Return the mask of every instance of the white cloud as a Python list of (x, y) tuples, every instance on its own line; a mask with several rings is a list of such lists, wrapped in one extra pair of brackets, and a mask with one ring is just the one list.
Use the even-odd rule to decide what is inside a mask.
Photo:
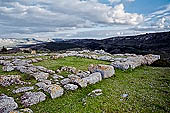
[[(134, 25), (138, 24), (142, 21), (143, 17), (142, 15), (134, 14), (129, 13), (125, 12), (123, 4), (118, 5), (114, 7), (108, 6), (105, 4), (99, 3), (98, 0), (82, 0), (84, 1), (76, 0), (57, 0), (57, 2), (53, 0), (35, 0), (37, 1), (31, 0), (10, 0), (6, 1), (1, 1), (0, 8), (0, 22), (1, 26), (6, 27), (10, 28), (9, 29), (8, 31), (12, 33), (12, 32), (17, 33), (17, 30), (13, 30), (13, 27), (18, 28), (19, 33), (23, 32), (28, 33), (42, 31), (55, 31), (54, 29), (62, 27), (73, 27), (78, 28), (95, 27), (96, 25), (103, 24), (108, 24), (112, 25), (117, 24), (129, 24)], [(0, 28), (1, 32), (3, 32), (3, 29), (1, 29)], [(20, 32), (20, 30), (22, 26), (22, 30)]]

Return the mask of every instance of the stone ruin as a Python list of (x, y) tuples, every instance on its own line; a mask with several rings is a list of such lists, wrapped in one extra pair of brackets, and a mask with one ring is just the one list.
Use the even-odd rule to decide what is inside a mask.
[[(34, 78), (38, 82), (33, 86), (26, 87), (23, 85), (32, 85), (29, 83), (22, 81), (20, 75), (0, 75), (0, 84), (3, 88), (14, 84), (18, 85), (19, 84), (24, 86), (11, 91), (15, 94), (18, 93), (25, 93), (21, 97), (21, 103), (26, 107), (36, 104), (40, 102), (45, 101), (46, 96), (43, 92), (49, 93), (52, 99), (59, 97), (63, 95), (65, 90), (75, 90), (79, 88), (83, 88), (88, 86), (88, 85), (97, 83), (104, 79), (112, 77), (115, 73), (114, 68), (125, 70), (130, 69), (134, 69), (139, 66), (144, 65), (149, 65), (156, 61), (160, 59), (160, 55), (155, 55), (151, 54), (142, 56), (143, 55), (129, 54), (114, 54), (112, 55), (102, 50), (88, 51), (90, 50), (85, 50), (81, 51), (67, 51), (64, 53), (37, 54), (33, 55), (21, 56), (0, 56), (0, 65), (3, 65), (2, 69), (7, 72), (14, 71), (18, 71)], [(49, 58), (55, 60), (56, 59), (63, 58), (71, 56), (93, 59), (98, 60), (109, 61), (111, 65), (102, 65), (104, 64), (93, 65), (93, 64), (88, 67), (88, 71), (77, 70), (75, 67), (64, 66), (59, 69), (54, 70), (50, 70), (42, 66), (35, 66), (31, 63), (36, 63), (48, 59), (48, 58), (37, 58), (40, 56), (49, 56)], [(18, 112), (24, 109), (15, 110), (18, 108), (18, 104), (14, 100), (14, 99), (3, 94), (0, 97), (0, 113), (6, 113), (12, 111)], [(67, 71), (73, 73), (65, 78), (61, 75), (57, 75), (63, 71)], [(95, 91), (88, 95), (98, 95), (102, 94), (101, 91), (96, 91), (96, 94)], [(37, 92), (33, 92), (34, 87), (38, 87), (41, 91)], [(32, 112), (29, 108), (27, 109)]]

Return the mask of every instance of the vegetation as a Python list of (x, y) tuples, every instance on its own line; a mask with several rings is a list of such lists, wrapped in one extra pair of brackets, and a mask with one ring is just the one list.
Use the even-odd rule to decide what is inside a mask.
[(87, 59), (79, 57), (65, 57), (67, 58), (62, 58), (55, 60), (53, 60), (49, 59), (41, 62), (35, 63), (33, 64), (38, 66), (40, 65), (46, 67), (46, 68), (54, 70), (54, 71), (59, 68), (63, 66), (71, 66), (76, 68), (77, 69), (83, 70), (87, 70), (89, 65), (92, 64), (110, 64), (110, 62), (95, 60), (91, 59)]
[[(161, 113), (170, 111), (169, 101), (170, 95), (170, 90), (169, 86), (170, 82), (170, 70), (169, 68), (153, 67), (144, 66), (139, 68), (132, 71), (124, 71), (116, 70), (116, 77), (112, 77), (108, 79), (106, 79), (94, 85), (91, 85), (85, 88), (79, 89), (75, 91), (71, 91), (65, 92), (65, 94), (61, 97), (53, 100), (48, 96), (49, 97), (45, 101), (40, 103), (36, 105), (31, 106), (32, 110), (38, 113), (46, 112), (51, 113), (57, 112), (70, 113), (99, 113), (103, 112), (107, 113), (120, 112), (142, 112), (146, 113), (151, 112), (156, 112)], [(103, 91), (103, 95), (96, 97), (91, 97), (87, 96), (90, 92), (95, 89), (102, 89)], [(126, 98), (121, 97), (122, 94), (128, 94), (128, 97)], [(87, 100), (86, 101), (86, 105), (83, 104), (83, 99)]]
[[(75, 91), (65, 91), (64, 95), (60, 97), (55, 99), (51, 99), (49, 94), (47, 92), (47, 99), (39, 104), (34, 105), (30, 107), (35, 113), (76, 113), (99, 113), (103, 112), (107, 113), (120, 112), (120, 113), (125, 112), (156, 112), (161, 113), (166, 112), (170, 112), (170, 99), (169, 101), (170, 95), (170, 68), (164, 67), (159, 67), (143, 66), (132, 70), (122, 71), (116, 69), (116, 75), (110, 78), (102, 80), (102, 81), (94, 85), (90, 85), (85, 88), (80, 88)], [(64, 58), (55, 60), (46, 60), (33, 65), (41, 65), (50, 69), (55, 70), (61, 66), (72, 66), (82, 70), (87, 70), (88, 64), (109, 64), (109, 62), (93, 60), (89, 59), (73, 57)], [(13, 96), (19, 105), (19, 109), (23, 107), (20, 103), (20, 97), (23, 93), (15, 95), (10, 92), (17, 86), (13, 85), (9, 87), (0, 87), (0, 93), (4, 93), (10, 96)], [(8, 72), (2, 72), (2, 66), (0, 66), (0, 75), (16, 74), (20, 74), (23, 80), (27, 82), (27, 76), (28, 76), (15, 71), (7, 73)], [(95, 97), (86, 96), (94, 89), (103, 89), (103, 95)], [(128, 98), (123, 98), (121, 94), (128, 94)], [(32, 78), (28, 81), (32, 81), (32, 85), (36, 82)], [(37, 91), (37, 89), (34, 90)]]

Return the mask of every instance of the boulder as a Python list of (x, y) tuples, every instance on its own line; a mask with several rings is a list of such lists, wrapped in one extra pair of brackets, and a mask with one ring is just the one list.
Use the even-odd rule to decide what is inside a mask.
[(102, 80), (102, 76), (100, 72), (96, 72), (91, 74), (87, 77), (86, 78), (82, 78), (87, 81), (88, 84), (94, 84)]
[(75, 90), (79, 87), (77, 85), (71, 84), (68, 84), (64, 85), (64, 88), (68, 90)]
[(42, 92), (26, 92), (21, 98), (21, 103), (26, 107), (36, 104), (45, 100), (46, 99), (46, 95)]
[(48, 93), (50, 93), (52, 99), (62, 96), (64, 92), (64, 89), (58, 85), (54, 84), (50, 85), (48, 85), (47, 88)]
[(99, 65), (90, 65), (89, 68), (88, 68), (91, 73), (98, 72), (100, 72), (102, 76), (102, 78), (108, 78), (114, 75), (115, 73), (114, 67), (109, 65), (97, 64)]
[(3, 95), (0, 96), (0, 113), (8, 113), (18, 108), (18, 104), (16, 103), (12, 97), (9, 97), (3, 94)]

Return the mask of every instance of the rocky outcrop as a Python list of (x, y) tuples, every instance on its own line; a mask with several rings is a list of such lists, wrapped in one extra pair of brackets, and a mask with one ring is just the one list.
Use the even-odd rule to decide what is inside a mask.
[(16, 103), (12, 97), (9, 97), (3, 94), (4, 95), (0, 95), (0, 113), (8, 113), (18, 108), (18, 104)]

